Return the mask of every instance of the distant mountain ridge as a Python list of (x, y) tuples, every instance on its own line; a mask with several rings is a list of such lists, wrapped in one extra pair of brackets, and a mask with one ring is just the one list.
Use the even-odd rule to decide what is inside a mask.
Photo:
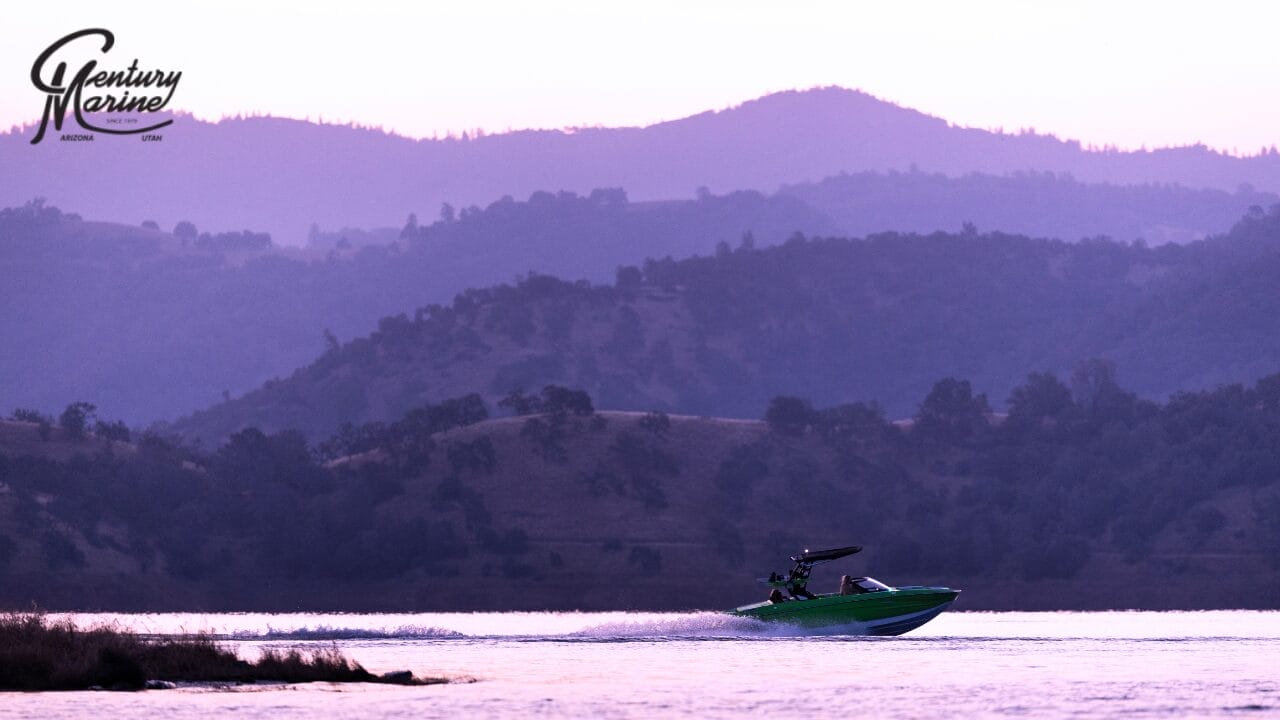
[(1121, 241), (1141, 240), (1151, 245), (1197, 241), (1229, 227), (1251, 208), (1267, 208), (1280, 201), (1277, 195), (1242, 187), (1232, 193), (1213, 189), (1192, 189), (1181, 185), (1085, 183), (1066, 175), (1047, 173), (1016, 173), (1001, 176), (973, 173), (954, 178), (931, 172), (867, 172), (837, 175), (822, 180), (783, 186), (776, 195), (795, 198), (823, 214), (828, 223), (847, 236), (863, 236), (888, 230), (924, 233), (959, 229), (966, 223), (1014, 234), (1071, 240), (1104, 236)]
[(589, 197), (539, 192), (526, 203), (504, 198), (484, 211), (465, 211), (452, 221), (421, 226), (398, 242), (307, 252), (269, 249), (231, 252), (185, 244), (173, 235), (152, 229), (91, 221), (37, 203), (0, 211), (0, 401), (0, 407), (29, 407), (52, 413), (73, 401), (90, 397), (112, 415), (137, 425), (173, 417), (212, 405), (224, 391), (238, 395), (315, 359), (329, 341), (367, 334), (383, 317), (446, 301), (470, 287), (486, 287), (533, 270), (602, 281), (611, 279), (617, 266), (641, 261), (646, 256), (709, 254), (720, 243), (736, 243), (751, 229), (764, 245), (779, 242), (800, 227), (816, 233), (833, 231), (819, 215), (795, 198), (739, 193), (681, 202), (629, 204), (621, 191), (601, 191)]
[(1200, 146), (1129, 152), (1091, 151), (1074, 142), (1043, 135), (1016, 135), (966, 128), (850, 90), (835, 87), (773, 94), (732, 107), (641, 128), (593, 128), (523, 131), (466, 139), (414, 140), (375, 130), (266, 117), (205, 122), (181, 117), (160, 143), (114, 142), (28, 144), (30, 128), (0, 135), (0, 205), (18, 205), (38, 195), (97, 219), (133, 223), (152, 218), (167, 228), (183, 218), (202, 226), (267, 230), (283, 244), (300, 244), (312, 222), (325, 227), (380, 227), (400, 222), (408, 213), (432, 214), (445, 201), (462, 208), (508, 194), (523, 197), (537, 190), (587, 192), (596, 187), (625, 187), (633, 200), (683, 198), (704, 186), (719, 192), (748, 189), (771, 192), (781, 185), (816, 180), (843, 172), (919, 169), (951, 175), (1029, 171), (1065, 172), (1084, 182), (1167, 183), (1232, 190), (1246, 183), (1266, 191), (1280, 191), (1280, 157), (1274, 151), (1254, 157), (1233, 157)]
[(959, 230), (966, 223), (1036, 235), (1057, 227), (1066, 239), (1112, 234), (1121, 239), (1187, 240), (1230, 225), (1252, 206), (1269, 206), (1279, 199), (1270, 193), (1193, 190), (1176, 186), (1117, 186), (1081, 183), (1059, 175), (946, 176), (921, 173), (843, 175), (766, 195), (755, 192), (705, 193), (695, 200), (631, 202), (621, 189), (598, 189), (586, 196), (538, 191), (523, 202), (505, 197), (483, 208), (462, 208), (451, 220), (376, 231), (316, 231), (307, 250), (217, 246), (217, 238), (260, 240), (258, 235), (231, 234), (185, 240), (157, 229), (73, 219), (52, 207), (31, 205), (0, 212), (0, 337), (7, 338), (9, 352), (0, 352), (0, 408), (27, 407), (53, 412), (75, 400), (90, 399), (134, 425), (172, 418), (209, 406), (225, 391), (237, 395), (313, 361), (328, 341), (368, 334), (382, 317), (450, 301), (468, 288), (485, 288), (531, 271), (571, 280), (612, 282), (617, 267), (655, 258), (706, 255), (741, 244), (745, 234), (760, 248), (783, 242), (798, 231), (811, 236), (860, 236), (888, 228), (908, 231)]

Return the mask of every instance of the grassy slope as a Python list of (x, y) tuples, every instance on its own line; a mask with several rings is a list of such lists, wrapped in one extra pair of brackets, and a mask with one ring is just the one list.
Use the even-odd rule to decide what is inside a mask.
[[(856, 441), (856, 455), (869, 463), (892, 454), (910, 473), (886, 486), (874, 469), (836, 470), (834, 449), (817, 437), (785, 438), (770, 432), (763, 422), (672, 416), (670, 431), (661, 438), (640, 428), (638, 413), (605, 412), (603, 428), (585, 418), (566, 428), (567, 463), (547, 461), (521, 432), (526, 418), (502, 418), (443, 433), (426, 472), (405, 482), (403, 493), (375, 507), (374, 523), (416, 517), (454, 522), (468, 548), (467, 558), (446, 563), (444, 572), (415, 569), (393, 580), (361, 583), (261, 576), (233, 537), (218, 539), (231, 581), (184, 582), (165, 576), (163, 558), (145, 569), (125, 553), (92, 545), (74, 528), (58, 527), (86, 554), (86, 565), (53, 573), (36, 572), (43, 551), (32, 538), (19, 538), (19, 552), (6, 585), (5, 601), (18, 605), (34, 599), (49, 608), (344, 610), (665, 609), (724, 608), (763, 597), (753, 577), (786, 567), (786, 556), (804, 547), (865, 544), (865, 553), (820, 571), (814, 586), (833, 588), (841, 573), (874, 575), (891, 584), (945, 584), (966, 590), (960, 606), (969, 609), (1034, 609), (1259, 607), (1274, 600), (1280, 577), (1246, 541), (1251, 521), (1248, 493), (1239, 489), (1220, 492), (1211, 502), (1227, 517), (1227, 524), (1197, 544), (1189, 543), (1180, 529), (1171, 525), (1155, 542), (1153, 558), (1130, 565), (1112, 550), (1108, 533), (1090, 541), (1092, 558), (1073, 579), (1018, 582), (1007, 561), (967, 571), (945, 567), (914, 569), (896, 550), (930, 526), (944, 524), (969, 479), (935, 471), (939, 458), (912, 459), (876, 440)], [(647, 504), (613, 447), (624, 432), (673, 458), (679, 470), (675, 477), (653, 473), (666, 505)], [(725, 492), (715, 482), (722, 463), (737, 446), (754, 445), (763, 449), (769, 471), (744, 491)], [(483, 547), (479, 525), (468, 522), (461, 493), (480, 499), (498, 535), (518, 528), (527, 535), (527, 548), (510, 554)], [(484, 436), (494, 442), (498, 462), (493, 472), (449, 467), (448, 448)], [(4, 452), (34, 447), (11, 422), (0, 436)], [(0, 493), (0, 530), (14, 527), (15, 506)], [(45, 445), (46, 451), (62, 458), (74, 449), (59, 440)], [(380, 461), (378, 452), (338, 461), (336, 466)], [(932, 512), (916, 507), (915, 499), (927, 496), (941, 500)], [(660, 556), (660, 570), (646, 569), (644, 556)], [(947, 548), (924, 547), (926, 554), (942, 555)]]
[[(524, 342), (484, 327), (483, 317), (442, 341), (416, 334), (405, 340), (385, 344), (384, 338), (363, 339), (241, 397), (212, 406), (174, 424), (171, 429), (214, 446), (230, 434), (250, 424), (266, 431), (300, 428), (316, 439), (323, 439), (344, 420), (359, 422), (398, 417), (413, 407), (452, 396), (457, 388), (476, 388), (492, 405), (515, 387), (535, 389), (551, 381), (573, 386), (627, 386), (626, 393), (655, 401), (644, 404), (657, 407), (677, 403), (680, 389), (691, 388), (710, 393), (714, 385), (694, 360), (693, 323), (680, 294), (652, 288), (626, 303), (640, 318), (645, 328), (662, 328), (662, 336), (671, 341), (671, 373), (660, 367), (647, 374), (636, 373), (633, 352), (614, 353), (596, 349), (608, 342), (621, 313), (613, 301), (582, 302), (564, 318), (572, 327), (570, 339), (558, 340), (545, 331), (546, 320), (567, 310), (551, 302), (540, 303), (530, 312), (541, 330)], [(707, 344), (729, 355), (736, 353), (729, 338), (712, 338)], [(578, 356), (593, 358), (590, 370), (576, 363)]]
[(33, 455), (63, 462), (70, 460), (75, 454), (92, 454), (108, 451), (120, 454), (132, 454), (135, 448), (129, 443), (103, 440), (92, 436), (81, 439), (69, 438), (61, 428), (55, 425), (48, 427), (48, 440), (41, 437), (38, 423), (0, 419), (0, 452), (9, 455)]
[[(95, 524), (92, 542), (83, 528), (58, 520), (45, 509), (59, 499), (52, 495), (36, 495), (34, 505), (22, 503), (9, 488), (0, 483), (0, 534), (14, 542), (14, 553), (3, 576), (11, 606), (29, 606), (33, 601), (42, 606), (91, 609), (139, 606), (136, 597), (150, 594), (156, 607), (199, 607), (202, 588), (188, 587), (163, 576), (163, 563), (149, 566), (127, 551), (129, 536), (124, 526), (104, 521)], [(51, 426), (48, 440), (42, 440), (37, 424), (0, 419), (0, 455), (38, 457), (66, 463), (78, 455), (94, 455), (109, 451), (119, 456), (137, 451), (130, 443), (101, 440), (92, 436), (78, 440), (67, 438), (61, 428)], [(63, 539), (81, 555), (84, 561), (57, 565), (50, 571), (50, 537)]]
[[(472, 605), (488, 608), (716, 608), (755, 600), (762, 592), (752, 579), (773, 569), (785, 570), (786, 556), (802, 548), (861, 543), (868, 547), (862, 555), (822, 571), (815, 583), (834, 587), (841, 573), (873, 574), (892, 584), (944, 584), (965, 589), (963, 606), (970, 609), (1257, 607), (1280, 587), (1280, 578), (1242, 538), (1250, 521), (1246, 492), (1223, 492), (1213, 502), (1228, 517), (1228, 525), (1194, 548), (1172, 527), (1157, 541), (1153, 561), (1128, 564), (1100, 538), (1090, 561), (1073, 580), (1009, 581), (1007, 568), (991, 567), (970, 575), (944, 569), (911, 574), (901, 571), (902, 561), (885, 552), (931, 518), (905, 519), (902, 507), (885, 508), (864, 503), (854, 480), (843, 488), (832, 471), (830, 450), (815, 438), (782, 440), (758, 422), (673, 416), (671, 433), (659, 445), (678, 460), (680, 475), (661, 480), (669, 507), (654, 511), (632, 496), (590, 492), (581, 477), (602, 462), (609, 464), (610, 447), (620, 430), (636, 432), (637, 413), (603, 413), (609, 422), (605, 430), (584, 429), (576, 434), (567, 464), (546, 463), (519, 434), (523, 419), (501, 419), (450, 432), (440, 439), (442, 446), (488, 434), (498, 449), (499, 468), (491, 474), (465, 473), (464, 484), (478, 492), (494, 517), (528, 532), (531, 550), (512, 559), (532, 568), (531, 578), (503, 578), (504, 559), (476, 552), (445, 585), (471, 597), (467, 601), (425, 586), (413, 601), (440, 610)], [(731, 503), (712, 480), (731, 447), (764, 439), (773, 445), (770, 474), (753, 487), (742, 507), (726, 512)], [(432, 493), (451, 473), (439, 452), (426, 476), (408, 484), (405, 495), (387, 505), (390, 512), (415, 514), (433, 506)], [(952, 502), (968, 480), (938, 476), (914, 466), (912, 479), (926, 492), (940, 492)], [(661, 552), (662, 573), (647, 578), (629, 556), (637, 545)], [(786, 458), (812, 458), (820, 467), (812, 477), (785, 478)], [(727, 561), (723, 549), (735, 531), (742, 539), (742, 563)], [(893, 516), (888, 523), (871, 523), (873, 516)], [(609, 541), (620, 541), (621, 549), (607, 548)], [(560, 556), (562, 567), (551, 561), (552, 552)]]
[(1280, 359), (1280, 313), (1270, 284), (1280, 263), (1274, 250), (1280, 219), (1268, 218), (1255, 241), (1248, 239), (1248, 222), (1236, 235), (1190, 246), (1153, 249), (1102, 242), (1068, 244), (999, 235), (885, 236), (853, 241), (826, 239), (646, 266), (643, 284), (587, 287), (540, 277), (465, 293), (450, 307), (423, 308), (414, 316), (384, 318), (373, 333), (336, 348), (287, 377), (174, 422), (172, 430), (214, 446), (239, 428), (300, 429), (315, 441), (331, 435), (341, 423), (392, 419), (419, 405), (475, 390), (492, 404), (515, 387), (533, 391), (549, 383), (584, 389), (602, 407), (754, 418), (775, 394), (797, 395), (826, 406), (852, 401), (877, 401), (893, 416), (909, 415), (934, 382), (946, 376), (964, 377), (998, 406), (1028, 372), (1048, 370), (1064, 376), (1080, 361), (1094, 356), (1116, 361), (1127, 388), (1154, 400), (1172, 393), (1254, 380), (1274, 372)]

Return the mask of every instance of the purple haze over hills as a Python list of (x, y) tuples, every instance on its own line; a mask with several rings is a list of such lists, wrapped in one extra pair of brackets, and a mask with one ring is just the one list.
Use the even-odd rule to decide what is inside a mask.
[(0, 206), (15, 206), (37, 196), (87, 217), (135, 224), (151, 218), (167, 228), (186, 218), (203, 230), (250, 229), (269, 231), (280, 244), (300, 244), (313, 221), (323, 227), (399, 225), (411, 211), (431, 219), (441, 203), (484, 205), (507, 193), (521, 198), (536, 190), (571, 190), (584, 193), (598, 187), (624, 187), (632, 200), (690, 197), (700, 185), (721, 192), (738, 189), (776, 190), (782, 184), (816, 180), (843, 172), (917, 168), (956, 176), (975, 171), (998, 174), (1029, 170), (1065, 172), (1084, 182), (1169, 183), (1233, 190), (1245, 182), (1267, 191), (1280, 191), (1280, 154), (1233, 158), (1201, 146), (1136, 152), (1094, 151), (1049, 136), (1003, 134), (951, 126), (943, 120), (850, 90), (828, 88), (772, 94), (727, 110), (704, 113), (643, 128), (522, 131), (463, 140), (414, 140), (374, 130), (275, 118), (226, 119), (215, 124), (181, 117), (159, 143), (143, 143), (136, 137), (98, 137), (92, 142), (59, 142), (55, 133), (35, 147), (28, 143), (34, 127), (0, 136)]

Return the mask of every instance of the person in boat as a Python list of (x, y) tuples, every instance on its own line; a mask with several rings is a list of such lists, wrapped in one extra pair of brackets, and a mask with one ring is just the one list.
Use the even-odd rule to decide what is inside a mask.
[(808, 579), (807, 574), (799, 566), (790, 572), (787, 583), (787, 588), (792, 597), (796, 599), (814, 599), (816, 596), (805, 588)]
[(848, 595), (857, 594), (859, 590), (854, 582), (852, 577), (848, 575), (843, 575), (840, 582), (838, 594), (841, 595)]
[(781, 603), (786, 601), (786, 599), (783, 595), (780, 589), (775, 587), (771, 591), (768, 598), (768, 602), (775, 604)]

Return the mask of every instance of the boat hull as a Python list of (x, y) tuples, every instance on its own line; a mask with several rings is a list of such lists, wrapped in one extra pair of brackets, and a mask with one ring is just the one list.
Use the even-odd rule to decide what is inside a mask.
[(847, 627), (851, 633), (873, 635), (900, 635), (920, 627), (948, 608), (961, 591), (945, 588), (933, 587), (921, 588), (902, 588), (881, 592), (850, 595), (823, 595), (807, 600), (791, 600), (780, 603), (763, 602), (737, 608), (730, 613), (740, 616), (750, 617), (769, 622), (785, 623), (807, 628), (835, 628)]

